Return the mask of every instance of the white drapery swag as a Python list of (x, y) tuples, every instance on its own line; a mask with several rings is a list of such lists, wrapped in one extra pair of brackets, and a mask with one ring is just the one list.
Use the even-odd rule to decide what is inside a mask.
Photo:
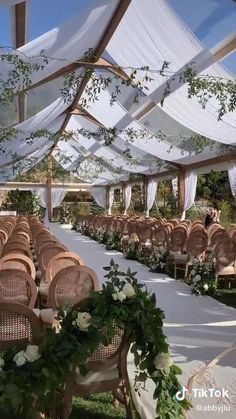
[(91, 188), (91, 190), (90, 191), (95, 201), (100, 207), (105, 208), (106, 208), (106, 188), (104, 187), (94, 187), (96, 188)]
[(132, 188), (132, 186), (128, 184), (128, 185), (125, 186), (124, 195), (124, 206), (125, 210), (124, 211), (124, 215), (126, 215), (131, 202)]
[(115, 189), (111, 187), (109, 191), (109, 195), (108, 210), (108, 215), (111, 215), (112, 211), (112, 207), (114, 200), (114, 193)]
[(149, 213), (154, 203), (157, 189), (158, 184), (157, 180), (150, 180), (148, 181), (147, 190), (147, 203), (146, 217), (149, 217)]
[(180, 218), (180, 219), (182, 222), (185, 218), (186, 212), (194, 203), (195, 198), (196, 194), (197, 179), (197, 175), (196, 171), (189, 171), (191, 172), (186, 172), (185, 177), (185, 195), (184, 208)]
[(234, 198), (236, 199), (236, 163), (234, 163), (228, 170), (228, 175), (231, 191)]
[[(38, 189), (33, 189), (31, 190), (39, 199), (39, 205), (46, 209), (44, 220), (48, 222), (48, 214), (47, 195), (47, 188), (40, 188)], [(51, 202), (52, 208), (54, 208), (60, 205), (64, 198), (67, 192), (67, 191), (61, 188), (52, 188), (51, 193)]]
[(172, 179), (172, 191), (175, 198), (179, 197), (178, 196), (178, 178), (176, 177)]
[[(52, 188), (51, 192), (51, 196), (52, 208), (54, 208), (60, 205), (64, 198), (67, 192), (67, 191), (61, 188)], [(38, 188), (40, 189), (35, 189), (31, 191), (39, 198), (39, 203), (43, 208), (47, 208), (47, 188)]]

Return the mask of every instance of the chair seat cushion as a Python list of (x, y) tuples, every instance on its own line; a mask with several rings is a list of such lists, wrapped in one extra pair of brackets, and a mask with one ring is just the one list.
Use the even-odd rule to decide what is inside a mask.
[(189, 260), (189, 255), (187, 254), (176, 254), (174, 257), (175, 262), (178, 263), (187, 263)]
[(38, 290), (40, 294), (44, 296), (48, 296), (49, 290), (49, 286), (47, 285), (42, 285), (38, 288), (40, 289)]
[(233, 274), (232, 275), (236, 274), (236, 272), (234, 266), (230, 265), (232, 266), (221, 267), (223, 268), (220, 267), (218, 272), (216, 273), (219, 275), (229, 275)]
[(108, 369), (101, 371), (97, 372), (93, 371), (89, 371), (84, 377), (80, 375), (80, 373), (79, 368), (76, 368), (76, 383), (80, 385), (95, 385), (96, 381), (98, 383), (106, 381), (118, 379), (119, 377), (119, 372), (117, 368), (117, 365), (114, 365)]
[(53, 310), (50, 308), (46, 309), (44, 309), (40, 310), (40, 319), (45, 323), (53, 324), (58, 313), (56, 310)]

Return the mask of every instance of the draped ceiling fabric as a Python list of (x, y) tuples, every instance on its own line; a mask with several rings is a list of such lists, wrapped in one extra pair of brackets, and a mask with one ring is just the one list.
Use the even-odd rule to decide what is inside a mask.
[(108, 207), (108, 215), (111, 215), (112, 213), (112, 207), (114, 200), (114, 194), (115, 188), (113, 187), (111, 187), (109, 191)]
[(158, 182), (155, 180), (152, 179), (148, 181), (147, 190), (147, 205), (146, 216), (149, 217), (149, 213), (151, 209), (152, 208), (154, 203), (157, 190)]
[(132, 186), (130, 184), (126, 184), (125, 186), (124, 193), (124, 214), (126, 215), (131, 202), (132, 190)]
[(194, 203), (195, 198), (196, 194), (197, 180), (197, 175), (196, 171), (189, 171), (191, 172), (186, 172), (185, 179), (185, 198), (183, 211), (180, 218), (182, 220), (181, 221), (185, 219), (185, 215), (187, 210), (191, 208), (191, 207)]
[(233, 196), (236, 200), (236, 164), (233, 164), (228, 170), (228, 174), (230, 185), (230, 186), (232, 193)]
[[(217, 156), (219, 143), (236, 145), (236, 112), (226, 113), (221, 121), (217, 121), (217, 112), (218, 106), (213, 97), (203, 111), (196, 99), (187, 99), (187, 87), (178, 78), (171, 83), (171, 94), (165, 99), (163, 107), (157, 106), (145, 115), (144, 109), (152, 103), (159, 103), (169, 79), (154, 71), (151, 75), (153, 80), (146, 83), (148, 88), (137, 105), (132, 102), (137, 89), (121, 86), (121, 95), (110, 105), (112, 94), (111, 85), (102, 90), (97, 100), (89, 102), (88, 112), (95, 118), (93, 122), (80, 115), (71, 115), (65, 129), (69, 131), (75, 131), (82, 128), (98, 133), (98, 126), (112, 127), (121, 130), (110, 145), (106, 145), (103, 136), (96, 135), (89, 138), (81, 134), (74, 135), (67, 141), (61, 140), (53, 154), (54, 159), (66, 170), (71, 172), (80, 179), (91, 184), (103, 186), (129, 180), (130, 173), (143, 174), (161, 173), (173, 168), (172, 164), (188, 165), (197, 161), (203, 161)], [(193, 63), (198, 73), (231, 79), (231, 74), (215, 61), (214, 57), (201, 43), (171, 8), (166, 0), (131, 0), (130, 4), (110, 39), (103, 56), (120, 67), (125, 67), (126, 73), (130, 74), (132, 67), (148, 66), (152, 69), (160, 69), (164, 60), (170, 62), (168, 70), (174, 75)], [(33, 85), (40, 82), (74, 61), (83, 59), (85, 53), (91, 48), (96, 50), (119, 4), (119, 0), (91, 0), (87, 2), (81, 2), (80, 12), (68, 20), (19, 48), (19, 52), (29, 57), (35, 62), (41, 63), (42, 59), (37, 57), (42, 50), (44, 55), (50, 57), (48, 65), (33, 74), (32, 81)], [(0, 169), (0, 181), (12, 180), (21, 172), (25, 172), (38, 163), (50, 152), (53, 142), (43, 135), (31, 141), (30, 132), (40, 129), (46, 129), (53, 133), (61, 129), (66, 117), (66, 111), (73, 101), (73, 95), (66, 102), (58, 90), (58, 98), (23, 122), (14, 126), (19, 131), (12, 140), (3, 142), (4, 153), (0, 153), (0, 165), (4, 164), (4, 169)], [(188, 139), (195, 132), (215, 141), (213, 148), (205, 147), (203, 151), (197, 155), (177, 139), (179, 134), (184, 134)], [(129, 138), (124, 130), (142, 130), (143, 138)], [(0, 68), (2, 80), (12, 68), (11, 65), (0, 62)], [(175, 139), (173, 144), (160, 133), (156, 136), (158, 130), (168, 133)], [(17, 0), (0, 0), (0, 6), (17, 4)], [(95, 75), (112, 75), (108, 71), (96, 69)], [(20, 157), (18, 170), (14, 165), (14, 152)], [(84, 75), (85, 69), (81, 67), (76, 70), (77, 74)], [(82, 93), (82, 99), (88, 98), (88, 90)], [(143, 74), (138, 71), (138, 77), (142, 78)], [(142, 110), (143, 117), (138, 116)], [(155, 22), (158, 15), (158, 26)]]
[(98, 187), (94, 188), (90, 188), (92, 189), (90, 191), (94, 199), (99, 206), (103, 208), (106, 208), (106, 188), (104, 187)]

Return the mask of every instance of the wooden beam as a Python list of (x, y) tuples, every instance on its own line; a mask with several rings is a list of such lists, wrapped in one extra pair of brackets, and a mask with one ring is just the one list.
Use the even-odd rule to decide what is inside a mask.
[(82, 116), (91, 122), (103, 128), (105, 128), (105, 126), (100, 122), (92, 115), (87, 111), (83, 108), (81, 106), (77, 105), (74, 110), (70, 111), (70, 115), (75, 115)]
[(26, 10), (27, 6), (25, 1), (21, 2), (23, 3), (16, 4), (13, 8), (13, 19), (14, 23), (13, 34), (13, 43), (15, 48), (17, 49), (24, 45), (25, 45), (26, 39)]
[(230, 161), (235, 161), (236, 159), (236, 152), (234, 152), (232, 153), (223, 155), (202, 161), (198, 161), (198, 162), (187, 165), (184, 165), (184, 169), (187, 171), (204, 167), (212, 166), (212, 165)]
[[(26, 41), (26, 19), (27, 7), (26, 2), (22, 2), (22, 3), (17, 4), (12, 8), (13, 20), (13, 44), (16, 49), (20, 48), (21, 46), (25, 45)], [(18, 96), (18, 110), (19, 122), (23, 122), (25, 119), (25, 97), (23, 93), (19, 93)]]
[[(116, 10), (113, 15), (113, 16), (106, 29), (97, 47), (94, 52), (94, 58), (91, 62), (96, 62), (100, 58), (113, 35), (120, 22), (131, 2), (131, 0), (121, 0)], [(80, 99), (83, 93), (90, 78), (86, 73), (80, 85), (70, 108), (72, 110), (74, 110)], [(68, 123), (70, 118), (70, 114), (68, 114), (65, 119), (62, 125), (61, 130), (65, 129)]]
[(75, 62), (61, 68), (57, 71), (52, 74), (29, 86), (22, 90), (24, 93), (38, 87), (62, 77), (66, 74), (76, 70), (82, 67), (83, 68), (105, 69), (125, 80), (129, 80), (129, 77), (123, 69), (113, 64), (104, 58), (100, 58), (94, 63), (81, 60)]
[(232, 53), (236, 50), (236, 33), (233, 33), (233, 35), (231, 35), (224, 40), (224, 41), (219, 44), (214, 48), (213, 48), (211, 52), (212, 52), (216, 61), (219, 61), (223, 59), (227, 56)]
[(49, 153), (48, 158), (48, 165), (47, 184), (47, 204), (48, 218), (49, 222), (52, 222), (53, 217), (52, 198), (52, 155), (53, 154)]
[[(178, 172), (178, 170), (166, 170), (166, 171), (154, 174), (149, 175), (145, 175), (148, 181), (150, 179), (154, 179), (153, 180), (167, 177), (171, 176), (175, 177)], [(123, 181), (118, 182), (110, 184), (113, 187), (119, 187), (122, 185), (131, 184), (135, 184), (138, 182), (143, 182), (144, 179), (144, 175), (137, 175), (137, 177), (135, 179)], [(94, 188), (95, 186), (100, 187), (105, 185), (95, 185)]]
[[(34, 188), (47, 188), (47, 183), (26, 182), (1, 182), (0, 185), (0, 189), (3, 188), (19, 188), (23, 187)], [(56, 189), (58, 188), (63, 189), (63, 188), (72, 190), (81, 189), (89, 189), (94, 186), (92, 184), (80, 183), (51, 183), (51, 187)]]

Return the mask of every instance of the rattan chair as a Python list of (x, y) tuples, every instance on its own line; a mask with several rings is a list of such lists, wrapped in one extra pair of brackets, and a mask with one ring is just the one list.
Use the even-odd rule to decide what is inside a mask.
[(41, 340), (42, 334), (41, 322), (34, 312), (29, 308), (21, 304), (17, 303), (0, 302), (0, 317), (1, 321), (0, 326), (0, 354), (10, 349), (14, 349), (19, 350), (25, 349), (28, 344), (39, 344)]
[(218, 283), (220, 279), (224, 278), (224, 287), (229, 288), (230, 278), (236, 279), (236, 245), (232, 239), (232, 238), (228, 236), (222, 242), (217, 245), (215, 250), (216, 262), (216, 276)]
[(93, 270), (86, 266), (75, 265), (62, 269), (56, 274), (48, 287), (39, 287), (40, 299), (42, 307), (49, 307), (55, 310), (59, 309), (66, 305), (70, 304), (74, 304), (86, 298), (94, 291), (99, 290), (99, 285), (96, 273)]
[(80, 266), (84, 265), (82, 258), (78, 255), (72, 252), (61, 252), (53, 257), (49, 262), (46, 269), (45, 278), (45, 282), (46, 284), (50, 284), (50, 283), (57, 273), (64, 268), (71, 266)]
[(127, 357), (130, 346), (130, 342), (128, 337), (122, 330), (117, 327), (117, 333), (108, 346), (101, 346), (92, 356), (88, 364), (89, 370), (88, 374), (84, 377), (81, 376), (79, 372), (79, 368), (74, 368), (68, 379), (64, 392), (64, 402), (63, 419), (68, 419), (70, 415), (72, 407), (72, 397), (77, 395), (82, 396), (87, 396), (91, 394), (111, 391), (117, 400), (125, 406), (127, 419), (133, 419), (134, 417), (132, 407), (132, 402), (129, 385), (129, 381), (127, 369)]
[(188, 275), (189, 269), (192, 267), (193, 259), (202, 256), (205, 252), (207, 248), (208, 238), (207, 234), (203, 226), (192, 230), (191, 231), (187, 239), (186, 246), (187, 254), (176, 254), (174, 257), (174, 278), (177, 279), (177, 273), (179, 270), (184, 271), (184, 279), (186, 279)]
[(34, 265), (31, 259), (28, 257), (22, 254), (18, 253), (11, 253), (4, 256), (4, 257), (0, 259), (0, 270), (9, 269), (16, 269), (24, 271), (29, 273), (34, 280), (36, 275), (36, 270)]
[(21, 303), (33, 309), (37, 298), (37, 288), (35, 282), (32, 278), (30, 274), (21, 270), (15, 269), (7, 269), (3, 270), (0, 270), (0, 302), (15, 302)]

